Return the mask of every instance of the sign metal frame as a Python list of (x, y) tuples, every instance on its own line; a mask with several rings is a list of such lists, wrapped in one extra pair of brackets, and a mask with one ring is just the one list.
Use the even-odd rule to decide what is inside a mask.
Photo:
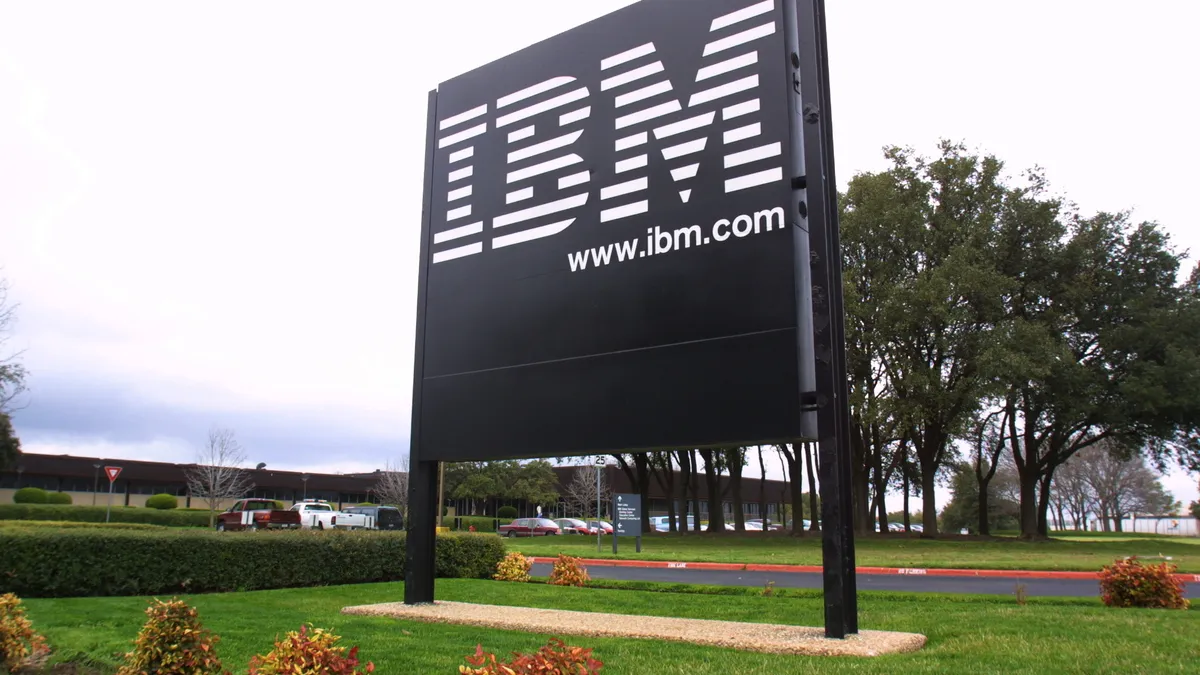
[[(812, 326), (797, 326), (795, 350), (799, 356), (796, 390), (802, 433), (791, 439), (741, 439), (749, 443), (816, 439), (819, 451), (826, 636), (839, 639), (858, 632), (854, 545), (851, 518), (849, 414), (836, 182), (834, 170), (824, 0), (777, 0), (782, 6), (786, 72), (792, 86), (788, 95), (788, 164), (783, 180), (790, 188), (791, 201), (784, 216), (792, 232), (792, 255), (798, 316), (811, 312)], [(410, 467), (410, 492), (405, 603), (418, 604), (434, 602), (434, 549), (438, 502), (438, 462), (480, 458), (450, 457), (440, 448), (422, 448), (422, 425), (427, 363), (431, 251), (439, 91), (429, 91), (418, 283)], [(614, 447), (602, 449), (609, 452), (627, 452), (638, 448)]]

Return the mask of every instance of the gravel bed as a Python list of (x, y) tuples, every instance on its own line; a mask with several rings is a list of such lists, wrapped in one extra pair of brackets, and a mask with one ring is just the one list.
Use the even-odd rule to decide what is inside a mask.
[(926, 643), (926, 637), (921, 634), (866, 630), (842, 640), (824, 638), (824, 629), (789, 625), (629, 615), (438, 601), (431, 604), (415, 605), (392, 603), (345, 607), (342, 614), (383, 616), (435, 623), (449, 623), (544, 634), (605, 637), (620, 637), (674, 641), (776, 654), (866, 657), (916, 651)]

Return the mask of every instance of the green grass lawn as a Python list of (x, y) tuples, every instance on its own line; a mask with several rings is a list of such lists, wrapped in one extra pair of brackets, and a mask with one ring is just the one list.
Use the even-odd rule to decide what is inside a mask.
[[(857, 537), (855, 542), (857, 565), (864, 566), (988, 569), (1073, 570), (1094, 571), (1120, 557), (1135, 555), (1141, 557), (1170, 556), (1181, 572), (1200, 573), (1200, 539), (1140, 535), (1124, 536), (1116, 532), (1102, 536), (1087, 535), (1055, 538), (1045, 542), (1028, 542), (1013, 538), (972, 539), (962, 538), (925, 539), (900, 535), (880, 535)], [(618, 558), (673, 561), (821, 565), (821, 547), (819, 534), (809, 534), (799, 539), (783, 533), (759, 533), (739, 535), (652, 534), (644, 537), (642, 554), (635, 553), (634, 540), (621, 538)], [(596, 537), (568, 536), (506, 539), (509, 548), (528, 555), (551, 556), (561, 553), (592, 558), (612, 558), (611, 541), (605, 536), (601, 550), (597, 553)]]
[[(595, 656), (605, 663), (604, 673), (654, 674), (903, 673), (1192, 673), (1200, 659), (1200, 611), (1105, 609), (1096, 600), (1035, 598), (1023, 607), (1003, 596), (949, 596), (864, 592), (860, 601), (861, 628), (922, 632), (930, 639), (922, 652), (870, 659), (785, 657), (643, 640), (567, 638), (568, 644), (595, 647)], [(268, 650), (275, 636), (308, 621), (335, 631), (386, 675), (453, 673), (478, 643), (497, 654), (535, 650), (551, 636), (338, 614), (342, 606), (402, 600), (403, 584), (396, 583), (190, 596), (206, 626), (221, 636), (217, 651), (234, 672), (243, 672), (252, 654)], [(537, 607), (821, 626), (823, 601), (816, 591), (795, 591), (764, 598), (758, 589), (689, 588), (686, 594), (621, 589), (569, 588), (472, 580), (438, 580), (438, 599)], [(144, 598), (26, 599), (30, 618), (57, 651), (56, 660), (84, 660), (111, 672), (119, 654), (128, 649), (143, 620)]]

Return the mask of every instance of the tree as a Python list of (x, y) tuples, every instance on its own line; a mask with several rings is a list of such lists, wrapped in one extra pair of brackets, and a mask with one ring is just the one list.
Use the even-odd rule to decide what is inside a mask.
[(1073, 461), (1078, 462), (1084, 479), (1094, 496), (1097, 513), (1104, 531), (1110, 531), (1110, 522), (1117, 533), (1123, 531), (1123, 519), (1135, 514), (1160, 515), (1171, 510), (1175, 504), (1173, 499), (1164, 489), (1154, 471), (1147, 466), (1144, 458), (1111, 441), (1105, 441), (1079, 453)]
[(510, 487), (502, 492), (501, 496), (512, 499), (525, 501), (529, 506), (543, 506), (548, 507), (557, 503), (559, 499), (558, 484), (557, 477), (550, 463), (544, 460), (534, 460), (519, 466), (513, 481), (505, 484)]
[(9, 416), (4, 413), (0, 412), (0, 470), (6, 469), (17, 464), (21, 454), (20, 440), (16, 435)]
[(380, 472), (374, 491), (381, 504), (396, 506), (403, 516), (404, 522), (408, 522), (409, 474), (409, 460), (407, 454), (394, 462), (388, 462)]
[[(989, 502), (990, 497), (989, 484), (995, 476), (1005, 447), (1004, 436), (1005, 421), (999, 411), (994, 410), (975, 417), (968, 432), (972, 443), (972, 467), (976, 483), (974, 493), (977, 499), (977, 508), (976, 531), (981, 535), (989, 535), (994, 521), (993, 511)], [(963, 526), (959, 526), (951, 530), (958, 530)]]
[[(791, 501), (792, 511), (792, 524), (791, 533), (796, 536), (804, 536), (803, 522), (804, 516), (803, 451), (799, 449), (793, 444), (780, 444), (775, 446), (778, 453), (783, 459), (786, 469), (785, 480), (788, 484), (788, 493)], [(817, 515), (813, 512), (813, 521)]]
[[(870, 301), (847, 304), (855, 317), (848, 323), (860, 333), (848, 342), (872, 352), (853, 356), (858, 406), (858, 466), (891, 441), (885, 427), (891, 414), (901, 420), (919, 468), (924, 507), (923, 535), (937, 534), (935, 488), (938, 471), (954, 458), (954, 443), (991, 385), (988, 367), (996, 324), (1001, 313), (1000, 292), (1006, 285), (989, 258), (993, 237), (1006, 193), (1001, 177), (1002, 164), (994, 157), (972, 155), (961, 145), (942, 142), (939, 157), (931, 161), (908, 150), (894, 147), (884, 151), (892, 166), (885, 173), (861, 174), (851, 180), (844, 202), (843, 229), (857, 245), (851, 248), (848, 296), (866, 287)], [(885, 392), (890, 397), (887, 406), (869, 399)], [(866, 503), (861, 497), (856, 501), (862, 511)]]
[(723, 449), (723, 463), (729, 474), (728, 486), (730, 486), (733, 505), (734, 527), (735, 531), (745, 532), (745, 524), (744, 501), (742, 486), (743, 470), (746, 464), (746, 449), (740, 445)]
[[(648, 462), (651, 473), (667, 498), (668, 531), (673, 533), (677, 531), (678, 516), (675, 497), (675, 482), (674, 459), (675, 455), (673, 451), (656, 451), (648, 453)], [(684, 501), (686, 512), (686, 495)]]
[[(595, 467), (581, 466), (572, 471), (572, 479), (564, 488), (564, 499), (571, 511), (585, 518), (592, 517), (599, 518), (600, 514), (596, 512), (598, 503), (603, 504), (611, 500), (612, 493), (604, 472), (599, 470)], [(599, 494), (597, 490), (597, 473), (600, 477)]]
[[(8, 340), (8, 335), (16, 319), (16, 306), (8, 303), (8, 285), (6, 280), (0, 277), (0, 413), (10, 413), (16, 400), (26, 389), (25, 382), (27, 373), (20, 361), (21, 353), (6, 354), (5, 346)], [(4, 459), (0, 454), (0, 462)]]
[[(940, 515), (942, 528), (947, 532), (957, 532), (964, 528), (981, 535), (987, 535), (993, 530), (1012, 529), (1016, 527), (1019, 507), (1015, 500), (1006, 499), (999, 491), (994, 483), (984, 484), (981, 488), (991, 493), (984, 496), (977, 478), (973, 462), (962, 462), (955, 465), (951, 488), (952, 497)], [(981, 523), (980, 512), (985, 513), (985, 519)]]
[(1073, 530), (1086, 530), (1088, 515), (1097, 511), (1095, 495), (1090, 486), (1083, 468), (1084, 462), (1077, 457), (1062, 465), (1055, 473), (1052, 483), (1052, 504), (1058, 514), (1059, 527), (1065, 529), (1068, 516)]
[(1051, 487), (1056, 470), (1078, 453), (1106, 441), (1144, 453), (1161, 462), (1171, 455), (1186, 465), (1200, 464), (1200, 336), (1200, 303), (1188, 298), (1189, 288), (1175, 283), (1182, 256), (1171, 249), (1166, 235), (1153, 223), (1132, 224), (1127, 213), (1102, 213), (1086, 218), (1075, 215), (1061, 223), (1055, 216), (1035, 228), (1014, 226), (1006, 236), (1002, 266), (1022, 281), (1006, 301), (1010, 307), (1006, 405), (1010, 411), (1008, 433), (1021, 481), (1022, 537), (1047, 537)]
[(199, 451), (196, 464), (186, 468), (184, 472), (190, 494), (205, 501), (210, 511), (209, 526), (213, 525), (217, 511), (224, 500), (242, 498), (255, 487), (248, 472), (239, 467), (246, 462), (246, 453), (237, 440), (233, 430), (215, 427), (208, 432), (207, 444)]

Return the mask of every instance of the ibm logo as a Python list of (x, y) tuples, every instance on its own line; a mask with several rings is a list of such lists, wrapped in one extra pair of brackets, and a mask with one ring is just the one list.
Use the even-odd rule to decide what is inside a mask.
[[(648, 166), (651, 153), (661, 153), (674, 185), (673, 197), (688, 203), (700, 164), (698, 155), (720, 142), (724, 191), (729, 193), (783, 180), (781, 142), (762, 143), (760, 79), (757, 69), (763, 39), (780, 31), (773, 16), (775, 0), (766, 0), (712, 19), (700, 66), (685, 87), (694, 93), (681, 95), (658, 56), (654, 41), (602, 59), (599, 92), (580, 85), (574, 76), (554, 77), (439, 121), (437, 132), (438, 161), (450, 165), (446, 184), (434, 186), (446, 192), (445, 210), (433, 212), (433, 263), (441, 263), (483, 252), (486, 238), (494, 250), (563, 233), (578, 220), (572, 214), (592, 200), (599, 199), (601, 224), (626, 218), (650, 211)], [(615, 114), (614, 180), (595, 186), (591, 173), (585, 169), (580, 140), (587, 131), (597, 96), (612, 97)], [(501, 172), (475, 176), (473, 140), (490, 132), (507, 134), (506, 164)], [(506, 183), (503, 210), (485, 220), (473, 217), (472, 188), (478, 178)], [(532, 183), (536, 177), (542, 187), (536, 195)]]

